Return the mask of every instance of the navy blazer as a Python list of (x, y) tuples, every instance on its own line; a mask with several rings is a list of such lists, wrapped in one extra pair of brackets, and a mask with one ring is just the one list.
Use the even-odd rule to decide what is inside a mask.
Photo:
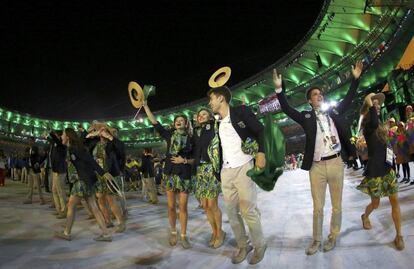
[[(40, 155), (39, 150), (37, 146), (33, 145), (32, 147), (27, 148), (27, 152), (31, 155), (29, 155), (29, 167), (36, 174), (41, 172), (40, 166), (41, 168), (41, 163), (43, 162), (44, 158)], [(31, 149), (31, 153), (30, 154), (30, 149)]]
[(67, 149), (66, 145), (63, 145), (62, 142), (57, 136), (54, 132), (51, 132), (48, 141), (49, 139), (50, 145), (50, 159), (51, 163), (50, 164), (53, 172), (63, 174), (61, 173), (66, 173), (67, 169), (66, 159), (67, 153)]
[[(200, 135), (199, 136), (196, 129), (194, 133), (192, 139), (193, 148), (192, 157), (194, 159), (193, 170), (193, 174), (195, 175), (197, 170), (197, 166), (199, 165), (201, 161), (209, 163), (211, 161), (208, 154), (208, 148), (211, 142), (214, 137), (216, 132), (219, 132), (215, 128), (215, 120), (210, 120), (206, 125), (202, 127), (198, 127), (200, 131)], [(222, 163), (222, 152), (221, 143), (219, 143), (219, 165), (220, 163), (219, 171), (215, 172), (216, 179), (220, 181), (220, 174)]]
[(90, 188), (91, 188), (97, 180), (96, 174), (103, 176), (105, 172), (97, 163), (85, 148), (80, 149), (71, 147), (69, 147), (70, 160), (73, 164), (78, 174), (79, 180), (85, 181)]
[(230, 119), (233, 127), (243, 142), (249, 137), (254, 139), (257, 141), (259, 149), (257, 150), (260, 152), (265, 153), (264, 142), (264, 128), (263, 124), (259, 121), (249, 107), (244, 105), (236, 107), (230, 107)]
[[(187, 164), (173, 164), (170, 159), (172, 157), (169, 151), (171, 144), (171, 139), (174, 129), (170, 130), (166, 130), (158, 121), (154, 126), (155, 130), (159, 133), (162, 138), (166, 140), (167, 144), (167, 149), (165, 161), (164, 172), (165, 175), (178, 175), (182, 179), (186, 180), (191, 179), (192, 169), (191, 165)], [(182, 150), (177, 154), (180, 156), (189, 160), (192, 156), (192, 139), (189, 134), (187, 139), (186, 144)]]
[[(310, 170), (313, 162), (317, 129), (316, 114), (314, 110), (304, 111), (300, 112), (293, 108), (289, 105), (283, 89), (282, 92), (277, 94), (282, 109), (285, 114), (301, 125), (304, 130), (306, 137), (305, 152), (301, 168), (304, 170)], [(356, 157), (356, 147), (350, 143), (351, 133), (350, 128), (343, 116), (344, 112), (349, 108), (356, 94), (359, 82), (359, 78), (358, 80), (353, 79), (346, 95), (342, 101), (335, 107), (328, 110), (328, 114), (332, 119), (338, 132), (339, 137), (341, 144), (341, 151), (345, 151), (340, 156), (352, 157)]]
[(376, 133), (377, 128), (379, 128), (380, 122), (376, 110), (373, 105), (369, 110), (370, 118), (369, 123), (368, 121), (363, 129), (363, 134), (365, 138), (367, 144), (368, 152), (368, 161), (364, 176), (369, 177), (382, 177), (389, 173), (389, 172), (392, 167), (386, 161), (387, 144), (380, 140)]

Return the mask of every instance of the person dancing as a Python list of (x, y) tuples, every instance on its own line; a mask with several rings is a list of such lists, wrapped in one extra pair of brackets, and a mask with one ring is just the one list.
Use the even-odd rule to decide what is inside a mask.
[(208, 220), (212, 228), (212, 235), (208, 245), (213, 248), (218, 248), (223, 245), (226, 234), (222, 229), (222, 213), (218, 205), (218, 197), (221, 190), (220, 178), (221, 158), (221, 151), (218, 130), (218, 126), (211, 112), (205, 108), (201, 108), (197, 114), (197, 120), (199, 127), (195, 129), (193, 137), (194, 143), (193, 157), (194, 159), (189, 162), (194, 164), (196, 168), (195, 193), (196, 198), (200, 200), (201, 204), (205, 211)]
[(278, 75), (276, 70), (273, 70), (273, 81), (275, 86), (275, 90), (283, 112), (288, 116), (301, 125), (304, 130), (306, 136), (305, 153), (301, 169), (309, 171), (310, 184), (313, 202), (313, 240), (304, 252), (308, 255), (312, 255), (316, 253), (321, 246), (326, 187), (329, 186), (332, 208), (330, 231), (328, 238), (324, 243), (323, 249), (325, 252), (333, 249), (336, 245), (336, 239), (340, 232), (342, 219), (342, 196), (344, 176), (344, 164), (348, 159), (342, 160), (341, 156), (351, 157), (356, 157), (356, 149), (351, 143), (351, 135), (350, 128), (343, 116), (344, 112), (349, 108), (356, 94), (359, 83), (359, 78), (362, 72), (363, 65), (360, 60), (352, 68), (352, 75), (353, 79), (346, 95), (342, 101), (337, 105), (325, 111), (321, 110), (324, 99), (323, 92), (319, 87), (310, 87), (306, 93), (306, 98), (312, 109), (308, 111), (299, 112), (288, 104), (287, 99), (282, 88), (282, 76)]
[(378, 208), (381, 197), (388, 196), (392, 209), (392, 216), (396, 232), (396, 236), (393, 242), (398, 250), (404, 250), (404, 244), (403, 237), (401, 233), (401, 219), (400, 208), (398, 198), (398, 184), (395, 172), (392, 168), (392, 158), (391, 149), (387, 147), (387, 129), (380, 123), (379, 118), (381, 107), (385, 97), (382, 93), (376, 95), (372, 93), (365, 97), (361, 112), (363, 119), (361, 126), (368, 146), (368, 161), (366, 170), (364, 175), (365, 177), (357, 187), (357, 189), (371, 196), (371, 203), (366, 207), (365, 212), (361, 216), (363, 228), (368, 230), (372, 228), (369, 217), (373, 210)]
[[(230, 223), (237, 242), (238, 249), (234, 252), (231, 260), (234, 265), (243, 262), (250, 251), (254, 250), (253, 254), (248, 262), (251, 264), (258, 264), (263, 258), (267, 248), (263, 233), (259, 210), (257, 206), (257, 187), (251, 177), (247, 176), (247, 172), (254, 167), (254, 158), (256, 168), (262, 169), (266, 166), (266, 161), (264, 143), (264, 127), (256, 117), (249, 107), (243, 105), (236, 107), (230, 107), (231, 93), (229, 88), (225, 86), (210, 89), (207, 94), (209, 98), (209, 104), (213, 112), (219, 114), (221, 118), (219, 129), (219, 136), (223, 154), (221, 174), (221, 179), (224, 202)], [(252, 245), (250, 245), (245, 228), (245, 221), (249, 229), (250, 236), (252, 240)]]
[(191, 247), (186, 234), (187, 230), (188, 213), (187, 209), (188, 205), (188, 196), (192, 189), (191, 172), (191, 166), (187, 161), (191, 156), (191, 140), (188, 118), (184, 115), (177, 115), (174, 119), (174, 130), (167, 130), (155, 119), (145, 99), (144, 104), (144, 108), (148, 118), (155, 128), (155, 130), (167, 141), (167, 148), (166, 159), (163, 176), (165, 180), (168, 206), (168, 213), (170, 228), (169, 244), (174, 247), (177, 243), (176, 216), (176, 196), (178, 196), (179, 202), (179, 218), (181, 229), (181, 243), (183, 248), (187, 249)]

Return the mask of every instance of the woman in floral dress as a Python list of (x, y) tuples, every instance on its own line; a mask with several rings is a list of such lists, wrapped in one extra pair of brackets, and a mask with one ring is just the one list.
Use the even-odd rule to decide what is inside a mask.
[(371, 203), (366, 207), (365, 212), (361, 217), (364, 229), (372, 229), (369, 217), (373, 210), (378, 208), (381, 197), (388, 196), (392, 207), (392, 217), (396, 231), (396, 235), (394, 243), (398, 250), (404, 249), (404, 243), (401, 231), (401, 219), (400, 208), (398, 198), (398, 184), (395, 172), (392, 168), (392, 150), (387, 147), (387, 129), (379, 121), (379, 116), (382, 103), (385, 98), (383, 94), (376, 94), (371, 93), (365, 97), (364, 103), (361, 109), (361, 113), (363, 116), (362, 126), (363, 132), (368, 148), (368, 161), (366, 170), (364, 173), (364, 178), (357, 189), (371, 196)]

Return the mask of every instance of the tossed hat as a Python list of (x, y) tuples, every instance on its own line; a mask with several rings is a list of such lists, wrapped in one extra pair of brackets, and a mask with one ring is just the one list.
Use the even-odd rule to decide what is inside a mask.
[[(379, 106), (380, 106), (384, 103), (385, 99), (385, 95), (382, 93), (378, 93), (374, 95), (371, 98), (372, 101), (377, 100), (378, 100)], [(367, 104), (364, 99), (364, 102), (361, 108), (360, 114), (366, 114), (368, 112), (369, 108)]]
[(378, 93), (371, 97), (371, 98), (374, 102), (374, 100), (378, 100), (380, 106), (384, 103), (385, 99), (385, 95), (382, 93)]
[(215, 88), (223, 86), (229, 80), (231, 73), (231, 68), (227, 66), (219, 68), (215, 73), (214, 71), (213, 75), (210, 78), (208, 82), (208, 83), (211, 88)]
[(134, 107), (138, 109), (142, 107), (145, 99), (149, 96), (155, 94), (155, 86), (151, 85), (144, 85), (144, 89), (142, 89), (140, 85), (134, 81), (130, 81), (128, 87), (128, 91), (131, 102)]
[(387, 120), (390, 122), (396, 122), (395, 118), (393, 117), (392, 117)]

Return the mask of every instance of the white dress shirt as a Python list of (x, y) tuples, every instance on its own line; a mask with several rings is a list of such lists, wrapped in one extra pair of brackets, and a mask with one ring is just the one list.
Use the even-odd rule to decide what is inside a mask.
[[(320, 121), (325, 132), (324, 134), (317, 119), (316, 125), (317, 123), (317, 130), (316, 134), (315, 149), (313, 159), (313, 161), (320, 161), (322, 156), (323, 157), (331, 156), (340, 152), (341, 146), (338, 133), (334, 123), (330, 116), (327, 117), (325, 113), (320, 113), (316, 112), (316, 116)], [(335, 149), (332, 149), (332, 145), (331, 140), (328, 140), (328, 143), (324, 143), (324, 139), (325, 135), (329, 137), (334, 136), (336, 137), (336, 141), (338, 145)], [(330, 126), (329, 127), (328, 118), (330, 122)]]
[(241, 150), (242, 141), (238, 134), (232, 125), (230, 117), (230, 110), (226, 117), (221, 120), (219, 128), (219, 133), (223, 154), (223, 168), (236, 168), (241, 166), (247, 163), (254, 158), (250, 155), (243, 153), (242, 148)]

